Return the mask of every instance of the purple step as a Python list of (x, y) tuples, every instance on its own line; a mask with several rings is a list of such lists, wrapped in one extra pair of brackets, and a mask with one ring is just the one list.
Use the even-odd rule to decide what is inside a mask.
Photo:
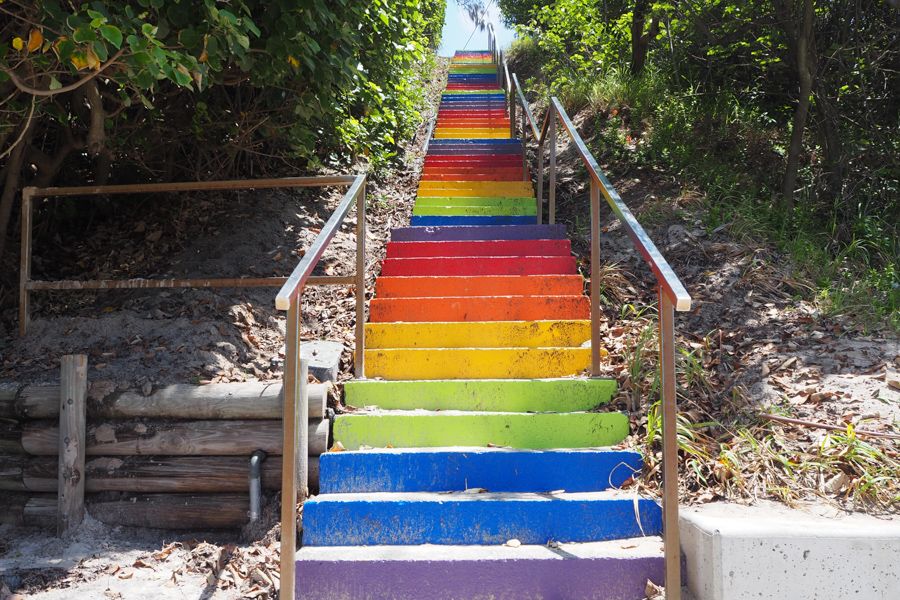
[(357, 600), (576, 600), (639, 600), (644, 598), (647, 579), (659, 584), (665, 579), (661, 539), (654, 537), (622, 540), (576, 544), (561, 544), (557, 547), (526, 545), (516, 548), (505, 546), (435, 546), (305, 547), (298, 552), (296, 565), (297, 579), (296, 597), (306, 600), (331, 600), (341, 598)]
[(518, 240), (541, 239), (566, 239), (566, 228), (563, 224), (545, 225), (528, 224), (524, 225), (466, 226), (434, 226), (402, 227), (391, 229), (391, 241), (443, 241), (466, 240)]

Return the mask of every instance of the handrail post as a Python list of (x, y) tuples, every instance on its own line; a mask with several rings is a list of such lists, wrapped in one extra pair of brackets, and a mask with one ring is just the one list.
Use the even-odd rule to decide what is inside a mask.
[(591, 372), (593, 376), (600, 376), (601, 345), (600, 320), (600, 206), (600, 183), (592, 176), (590, 194), (591, 228), (591, 262), (590, 303), (591, 325)]
[(509, 86), (510, 124), (510, 138), (516, 138), (516, 89), (514, 80), (510, 80)]
[(30, 281), (31, 276), (32, 248), (32, 226), (34, 187), (24, 187), (22, 194), (21, 221), (20, 281), (19, 288), (19, 336), (23, 337), (27, 335), (30, 319), (30, 295), (27, 285)]
[(280, 569), (280, 598), (291, 599), (295, 597), (295, 562), (294, 557), (296, 550), (296, 508), (298, 492), (296, 431), (298, 427), (297, 418), (299, 365), (300, 312), (299, 307), (299, 293), (292, 298), (287, 314), (282, 411), (282, 424), (283, 428), (282, 445), (281, 516)]
[(537, 204), (537, 219), (536, 221), (539, 226), (542, 222), (543, 214), (543, 190), (544, 168), (544, 140), (540, 139), (537, 140), (537, 196), (536, 200)]
[(677, 399), (675, 369), (674, 326), (674, 305), (667, 293), (660, 287), (658, 292), (660, 361), (661, 377), (661, 395), (663, 454), (662, 474), (663, 482), (663, 531), (665, 566), (665, 580), (666, 598), (673, 600), (681, 600), (681, 560), (679, 535), (678, 496), (677, 413)]
[(366, 224), (366, 184), (364, 183), (358, 193), (356, 200), (357, 216), (356, 281), (355, 288), (356, 296), (355, 357), (354, 371), (356, 378), (361, 379), (365, 378), (365, 295), (366, 291), (365, 282), (366, 265), (365, 260)]
[(548, 200), (548, 224), (555, 224), (556, 220), (556, 149), (557, 141), (556, 118), (555, 105), (551, 104), (548, 110), (550, 111), (549, 118), (550, 120), (548, 128), (549, 148), (549, 167)]

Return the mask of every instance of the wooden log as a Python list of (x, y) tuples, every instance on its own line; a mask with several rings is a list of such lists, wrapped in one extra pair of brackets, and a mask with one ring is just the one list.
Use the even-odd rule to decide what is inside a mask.
[(0, 422), (0, 455), (11, 455), (24, 454), (25, 451), (22, 445), (22, 437), (23, 433), (21, 425), (13, 423)]
[[(95, 382), (89, 387), (87, 411), (90, 419), (157, 418), (211, 420), (216, 419), (281, 419), (282, 382), (259, 382), (194, 385), (179, 384), (158, 388), (148, 396), (135, 392), (116, 392), (105, 382)], [(0, 418), (17, 419), (54, 419), (58, 417), (59, 385), (32, 385), (20, 386), (5, 384), (0, 389)], [(324, 418), (331, 383), (309, 384), (309, 418)]]
[[(244, 492), (248, 489), (249, 457), (96, 457), (85, 462), (85, 491), (89, 493), (114, 491), (138, 493), (211, 493)], [(57, 463), (54, 457), (0, 457), (0, 491), (57, 492)], [(278, 456), (270, 456), (263, 462), (262, 481), (265, 490), (280, 490), (282, 458)], [(309, 457), (311, 488), (318, 489), (318, 457)]]
[(61, 386), (59, 400), (58, 471), (57, 536), (67, 536), (82, 523), (84, 515), (84, 496), (85, 486), (84, 471), (86, 439), (87, 355), (64, 355), (61, 359)]
[[(87, 456), (131, 456), (144, 455), (195, 456), (248, 456), (258, 448), (270, 455), (282, 455), (282, 429), (280, 420), (225, 420), (221, 421), (144, 422), (130, 421), (111, 421), (92, 424), (87, 427)], [(21, 446), (27, 453), (37, 456), (52, 456), (57, 454), (59, 428), (46, 422), (29, 422), (22, 427)], [(309, 455), (318, 456), (328, 449), (329, 420), (321, 419), (309, 423)]]
[(119, 500), (96, 501), (89, 504), (89, 511), (92, 517), (108, 525), (144, 527), (166, 529), (199, 530), (228, 528), (232, 529), (241, 527), (248, 522), (249, 498), (248, 494), (143, 494)]
[(24, 455), (8, 456), (0, 455), (0, 491), (26, 491), (29, 489), (24, 482), (24, 470), (29, 461), (34, 460), (49, 460), (49, 465), (53, 472), (51, 481), (53, 488), (45, 491), (56, 491), (56, 478), (55, 474), (56, 462), (54, 459), (36, 459), (30, 458)]
[(57, 503), (56, 494), (38, 494), (9, 492), (0, 495), (0, 525), (29, 526), (36, 526), (48, 528), (55, 526)]

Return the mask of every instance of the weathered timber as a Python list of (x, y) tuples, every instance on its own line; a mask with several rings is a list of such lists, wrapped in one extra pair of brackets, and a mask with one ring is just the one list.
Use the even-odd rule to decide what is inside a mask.
[[(86, 451), (88, 456), (134, 456), (138, 455), (201, 456), (248, 456), (259, 448), (270, 455), (282, 455), (282, 426), (280, 420), (225, 420), (221, 421), (144, 422), (130, 421), (109, 421), (88, 425)], [(52, 456), (57, 454), (59, 428), (46, 422), (35, 421), (24, 424), (21, 435), (21, 446), (27, 453), (37, 456)], [(318, 456), (327, 450), (329, 425), (327, 418), (309, 423), (309, 455)]]
[[(282, 382), (257, 382), (196, 385), (180, 384), (161, 387), (146, 396), (139, 392), (115, 391), (109, 383), (100, 381), (89, 385), (87, 408), (88, 419), (151, 418), (192, 419), (281, 419)], [(0, 389), (0, 418), (15, 419), (56, 419), (59, 413), (59, 385), (23, 385), (1, 384)], [(331, 383), (309, 384), (309, 418), (323, 418)]]
[[(87, 511), (93, 518), (106, 524), (168, 529), (195, 530), (229, 528), (239, 528), (248, 522), (249, 499), (247, 494), (143, 494), (126, 496), (115, 500), (103, 500), (87, 497)], [(0, 522), (49, 528), (53, 525), (56, 514), (56, 496), (52, 494), (38, 494), (32, 495), (10, 494), (11, 498), (3, 498), (0, 507)]]
[(64, 355), (61, 359), (61, 383), (59, 399), (58, 472), (57, 535), (62, 536), (67, 535), (83, 521), (85, 484), (84, 471), (86, 439), (87, 356), (83, 354), (77, 355)]
[[(242, 492), (248, 490), (249, 457), (98, 457), (87, 460), (85, 468), (86, 477), (85, 484), (88, 493), (111, 491), (142, 493), (176, 492), (183, 493), (220, 492)], [(0, 457), (0, 490), (47, 492), (56, 491), (55, 459), (49, 457)], [(265, 489), (274, 490), (280, 489), (281, 456), (270, 456), (262, 464), (262, 484)], [(318, 457), (309, 457), (311, 485), (318, 488)]]
[(24, 454), (25, 450), (22, 446), (22, 428), (20, 424), (0, 421), (0, 455), (9, 455)]

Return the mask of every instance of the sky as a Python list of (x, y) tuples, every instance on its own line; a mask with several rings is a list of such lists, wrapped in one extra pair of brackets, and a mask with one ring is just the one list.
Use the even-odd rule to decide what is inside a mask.
[[(456, 50), (469, 49), (483, 50), (487, 48), (487, 31), (475, 31), (475, 26), (464, 11), (459, 6), (455, 0), (448, 0), (441, 44), (438, 54), (442, 56), (452, 56)], [(515, 37), (515, 33), (503, 24), (495, 0), (485, 0), (487, 4), (487, 21), (493, 23), (501, 48), (507, 48)]]

